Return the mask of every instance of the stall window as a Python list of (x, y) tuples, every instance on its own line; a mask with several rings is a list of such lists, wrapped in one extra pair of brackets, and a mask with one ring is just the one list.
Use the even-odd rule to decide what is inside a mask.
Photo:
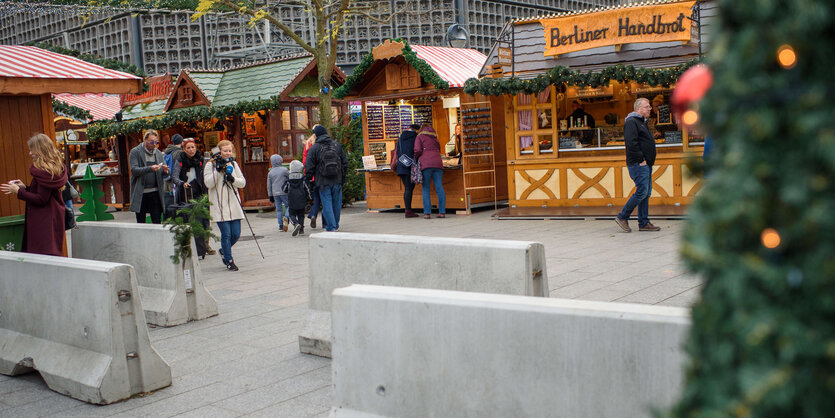
[(288, 107), (283, 107), (282, 110), (281, 114), (282, 126), (282, 130), (283, 130), (287, 131), (292, 129), (291, 120), (290, 108)]
[(313, 126), (310, 125), (308, 110), (306, 107), (294, 107), (295, 118), (296, 122), (295, 129), (309, 129)]
[(554, 97), (555, 93), (554, 86), (550, 87), (534, 95), (522, 94), (517, 94), (515, 98), (516, 106), (516, 129), (520, 155), (530, 155), (549, 154), (553, 153), (553, 146), (555, 135), (555, 122), (553, 118), (556, 113)]

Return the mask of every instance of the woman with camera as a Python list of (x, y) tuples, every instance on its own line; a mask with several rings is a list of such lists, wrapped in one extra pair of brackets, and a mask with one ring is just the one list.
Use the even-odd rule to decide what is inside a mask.
[(231, 249), (238, 240), (241, 232), (241, 220), (244, 216), (237, 189), (245, 187), (246, 181), (239, 166), (234, 160), (234, 152), (232, 142), (224, 139), (218, 143), (219, 154), (205, 164), (203, 177), (211, 205), (210, 212), (212, 219), (216, 222), (221, 233), (221, 254), (223, 262), (229, 271), (237, 271), (238, 269), (233, 259)]

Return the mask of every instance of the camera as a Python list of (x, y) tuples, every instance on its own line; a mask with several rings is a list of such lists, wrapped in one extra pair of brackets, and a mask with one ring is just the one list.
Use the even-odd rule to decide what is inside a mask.
[(234, 161), (235, 161), (234, 157), (224, 158), (222, 158), (220, 154), (216, 154), (215, 156), (214, 154), (214, 163), (215, 167), (218, 172), (222, 172), (226, 170), (226, 166), (230, 163)]

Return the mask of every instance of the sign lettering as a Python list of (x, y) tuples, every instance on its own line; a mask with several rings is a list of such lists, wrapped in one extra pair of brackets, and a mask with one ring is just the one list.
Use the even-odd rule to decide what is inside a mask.
[(540, 20), (545, 32), (545, 57), (598, 47), (630, 43), (644, 43), (678, 41), (689, 41), (691, 37), (691, 22), (688, 18), (695, 1), (688, 1), (676, 3), (648, 6), (643, 6), (579, 15)]

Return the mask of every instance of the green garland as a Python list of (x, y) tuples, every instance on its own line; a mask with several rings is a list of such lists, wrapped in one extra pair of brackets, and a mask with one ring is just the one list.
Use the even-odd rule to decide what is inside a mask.
[(137, 66), (113, 59), (105, 59), (92, 54), (81, 53), (80, 51), (68, 49), (60, 46), (43, 43), (30, 43), (26, 45), (34, 46), (43, 49), (60, 54), (70, 56), (113, 70), (129, 73), (144, 78), (146, 77), (145, 72)]
[(674, 67), (663, 69), (657, 69), (637, 68), (631, 65), (619, 64), (607, 67), (599, 72), (582, 73), (562, 66), (557, 66), (532, 79), (522, 79), (515, 77), (493, 79), (489, 78), (478, 79), (470, 78), (465, 83), (464, 92), (471, 95), (477, 93), (489, 96), (495, 96), (520, 93), (535, 94), (542, 91), (551, 85), (558, 85), (562, 84), (570, 86), (595, 87), (608, 85), (611, 80), (615, 80), (619, 82), (632, 81), (651, 86), (669, 86), (675, 83), (683, 72), (699, 61), (693, 60)]
[(125, 134), (144, 131), (148, 129), (163, 130), (178, 124), (193, 125), (198, 122), (213, 119), (223, 120), (230, 117), (240, 116), (246, 113), (253, 113), (263, 110), (275, 110), (281, 108), (281, 103), (277, 95), (268, 99), (240, 102), (233, 105), (216, 107), (212, 106), (207, 107), (176, 109), (170, 112), (160, 116), (120, 122), (110, 121), (96, 122), (88, 125), (87, 135), (91, 140), (104, 139), (119, 134)]
[(57, 100), (53, 98), (52, 103), (53, 111), (75, 119), (83, 122), (87, 121), (91, 121), (93, 117), (91, 113), (85, 109), (78, 107), (70, 105), (62, 101)]
[[(402, 54), (407, 63), (416, 69), (422, 80), (426, 81), (434, 85), (437, 89), (444, 90), (449, 89), (449, 83), (441, 78), (431, 67), (426, 61), (418, 57), (411, 47), (407, 40), (400, 38), (391, 39), (392, 42), (400, 42), (404, 44)], [(334, 97), (338, 99), (343, 99), (348, 94), (355, 84), (361, 81), (366, 71), (370, 68), (374, 61), (372, 53), (368, 53), (363, 58), (347, 79), (345, 83), (334, 91)]]

